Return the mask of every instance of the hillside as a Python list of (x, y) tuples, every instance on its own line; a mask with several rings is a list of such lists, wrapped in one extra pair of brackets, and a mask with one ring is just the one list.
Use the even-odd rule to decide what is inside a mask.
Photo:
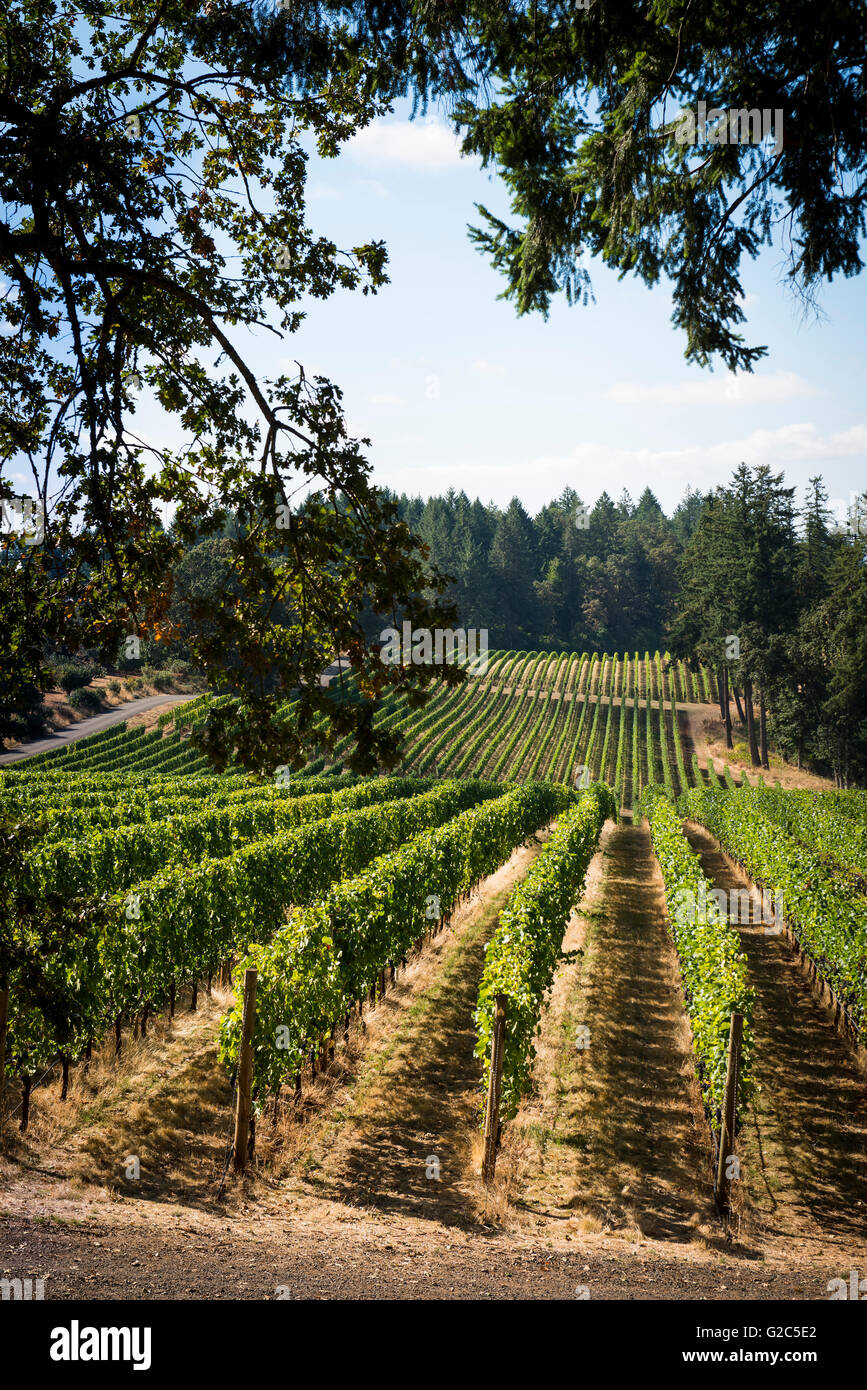
[[(867, 1198), (867, 1056), (864, 1052), (867, 851), (862, 793), (784, 789), (799, 773), (778, 762), (766, 780), (700, 764), (688, 729), (721, 727), (710, 673), (659, 655), (493, 653), (487, 672), (409, 715), (398, 702), (381, 713), (404, 733), (404, 764), (396, 777), (358, 779), (321, 760), (269, 784), (245, 774), (209, 775), (189, 736), (208, 710), (208, 696), (3, 771), (0, 792), (6, 815), (39, 828), (20, 863), (20, 884), (49, 909), (36, 931), (76, 919), (78, 930), (10, 980), (0, 1175), (0, 1245), (8, 1264), (51, 1262), (54, 1295), (174, 1297), (367, 1297), (362, 1251), (387, 1232), (376, 1279), (382, 1293), (412, 1288), (415, 1297), (559, 1297), (576, 1281), (595, 1297), (683, 1298), (815, 1298), (864, 1256), (859, 1212)], [(259, 973), (250, 1084), (255, 1125), (245, 1177), (230, 1171), (242, 1024), (241, 982), (250, 966)], [(480, 1108), (491, 1071), (492, 999), (508, 999), (497, 1175), (483, 1182)], [(738, 1177), (723, 1207), (714, 1164), (725, 1100), (729, 1016), (745, 1019), (736, 1093)], [(746, 917), (716, 905), (684, 919), (683, 891), (753, 904)], [(769, 933), (757, 885), (778, 885), (785, 919)], [(198, 1232), (200, 1244), (174, 1249), (178, 1228)], [(255, 1272), (263, 1242), (272, 1273)], [(118, 1275), (131, 1260), (142, 1280)]]

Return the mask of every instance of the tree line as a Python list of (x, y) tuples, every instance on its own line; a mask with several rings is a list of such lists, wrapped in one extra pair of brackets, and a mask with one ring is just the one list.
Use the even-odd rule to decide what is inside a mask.
[(616, 504), (605, 491), (592, 506), (570, 487), (533, 517), (515, 497), (504, 510), (451, 490), (444, 496), (427, 498), (396, 497), (400, 515), (429, 548), (431, 560), (454, 580), (448, 594), (456, 603), (465, 626), (488, 628), (491, 647), (526, 650), (643, 649), (657, 647), (674, 618), (678, 560), (697, 524), (704, 501), (700, 493), (689, 491), (671, 518), (666, 517), (652, 491), (647, 487), (636, 505), (625, 491)]
[(840, 787), (864, 784), (867, 773), (867, 547), (863, 502), (855, 503), (845, 525), (834, 523), (821, 477), (811, 478), (805, 502), (797, 507), (794, 488), (785, 486), (783, 474), (740, 465), (727, 488), (718, 488), (707, 500), (679, 566), (680, 591), (669, 645), (680, 656), (692, 651), (719, 670), (727, 746), (732, 747), (730, 692), (746, 728), (752, 764), (768, 768), (768, 735), (787, 758), (831, 774)]
[(831, 774), (841, 786), (864, 782), (867, 777), (867, 584), (863, 519), (844, 526), (833, 516), (821, 477), (813, 478), (800, 504), (781, 473), (743, 464), (727, 484), (704, 494), (690, 488), (669, 517), (648, 486), (636, 503), (625, 491), (616, 503), (605, 491), (592, 506), (570, 487), (533, 517), (516, 497), (504, 509), (455, 491), (429, 498), (395, 496), (400, 515), (429, 548), (431, 561), (451, 578), (450, 594), (466, 627), (488, 628), (490, 646), (510, 649), (635, 651), (669, 649), (673, 655), (703, 660), (718, 672), (727, 745), (733, 747), (731, 704), (745, 727), (753, 765), (768, 767), (769, 739), (786, 758)]

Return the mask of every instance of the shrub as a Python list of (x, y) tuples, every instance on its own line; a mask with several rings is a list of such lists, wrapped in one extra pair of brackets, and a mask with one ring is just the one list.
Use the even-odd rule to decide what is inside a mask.
[(102, 706), (102, 699), (99, 691), (89, 687), (78, 687), (69, 694), (69, 702), (72, 707), (78, 710), (98, 711)]
[(171, 673), (165, 670), (161, 670), (149, 665), (142, 667), (141, 673), (144, 681), (158, 691), (163, 691), (171, 688), (173, 677)]
[(46, 729), (44, 719), (40, 709), (28, 709), (25, 713), (11, 712), (2, 722), (2, 736), (24, 741), (45, 735)]
[(122, 682), (118, 679), (114, 678), (107, 681), (107, 688), (111, 693), (116, 695), (120, 693), (122, 689)]
[(102, 673), (102, 668), (92, 663), (66, 663), (57, 667), (55, 671), (58, 685), (68, 694), (78, 689), (86, 686), (98, 675)]

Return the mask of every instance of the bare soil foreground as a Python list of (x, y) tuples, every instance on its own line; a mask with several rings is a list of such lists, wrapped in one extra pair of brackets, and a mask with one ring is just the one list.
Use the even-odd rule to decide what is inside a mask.
[(645, 829), (608, 825), (564, 945), (585, 952), (560, 967), (539, 1041), (538, 1086), (506, 1131), (494, 1192), (487, 1197), (479, 1179), (479, 1076), (472, 1016), (485, 948), (509, 891), (538, 849), (538, 841), (520, 850), (403, 970), (389, 993), (296, 1108), (288, 1094), (280, 1117), (260, 1120), (255, 1171), (218, 1195), (231, 1127), (230, 1088), (217, 1059), (215, 1031), (230, 998), (216, 993), (125, 1047), (119, 1065), (109, 1053), (94, 1059), (90, 1077), (73, 1076), (68, 1101), (59, 1103), (56, 1083), (34, 1092), (32, 1130), (22, 1139), (8, 1126), (0, 1161), (0, 1277), (44, 1277), (48, 1299), (429, 1299), (822, 1300), (829, 1280), (867, 1266), (864, 1178), (865, 1093), (852, 1059), (784, 955), (748, 951), (758, 991), (757, 1030), (765, 1040), (756, 1134), (745, 1136), (746, 1193), (735, 1229), (728, 1235), (713, 1209), (710, 1142), (692, 1066), (677, 963), (664, 923), (661, 886)]

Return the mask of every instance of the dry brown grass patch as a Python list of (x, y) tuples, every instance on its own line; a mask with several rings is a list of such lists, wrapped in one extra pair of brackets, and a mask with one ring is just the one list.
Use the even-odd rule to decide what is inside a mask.
[(200, 990), (197, 1010), (189, 1013), (189, 994), (181, 993), (174, 1021), (161, 1017), (150, 1021), (145, 1037), (123, 1033), (121, 1054), (117, 1058), (113, 1034), (94, 1049), (89, 1069), (82, 1062), (71, 1069), (67, 1099), (60, 1100), (59, 1067), (51, 1084), (33, 1089), (29, 1128), (23, 1137), (14, 1127), (14, 1117), (4, 1126), (4, 1148), (9, 1160), (0, 1182), (12, 1183), (35, 1164), (65, 1185), (125, 1190), (125, 1159), (135, 1154), (140, 1158), (144, 1185), (162, 1189), (199, 1177), (213, 1161), (214, 1141), (198, 1133), (198, 1122), (206, 1118), (224, 1129), (229, 1122), (228, 1083), (216, 1059), (218, 1023), (232, 1001), (232, 993), (215, 987), (211, 995)]

